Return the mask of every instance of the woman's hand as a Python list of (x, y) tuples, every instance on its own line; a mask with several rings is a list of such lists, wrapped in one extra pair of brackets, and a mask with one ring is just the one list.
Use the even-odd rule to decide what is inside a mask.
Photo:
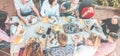
[(30, 23), (26, 22), (25, 24), (28, 26), (30, 26)]
[(15, 34), (18, 35), (20, 32), (22, 28), (22, 26), (18, 25), (17, 29)]

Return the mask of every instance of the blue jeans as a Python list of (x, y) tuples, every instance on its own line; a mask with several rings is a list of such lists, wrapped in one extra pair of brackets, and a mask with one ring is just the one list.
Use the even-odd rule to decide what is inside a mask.
[(31, 11), (32, 12), (24, 13), (21, 12), (21, 15), (24, 16), (32, 15), (33, 12)]
[(0, 49), (5, 48), (10, 48), (10, 43), (5, 41), (1, 41), (3, 42), (0, 42)]

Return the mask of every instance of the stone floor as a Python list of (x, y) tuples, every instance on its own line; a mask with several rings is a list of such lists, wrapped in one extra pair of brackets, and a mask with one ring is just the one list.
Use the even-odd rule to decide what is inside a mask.
[[(13, 0), (0, 0), (0, 10), (2, 10), (8, 12), (9, 17), (15, 16), (16, 15), (15, 11), (16, 12), (13, 4)], [(100, 20), (111, 17), (114, 15), (116, 15), (116, 14), (114, 11), (106, 9), (95, 9), (95, 14), (94, 18), (95, 18), (99, 20)], [(116, 41), (117, 45), (117, 46), (115, 50), (116, 54), (116, 56), (120, 56), (120, 46), (119, 42), (120, 44), (120, 39), (119, 39)], [(117, 14), (118, 15), (120, 16), (120, 14)]]

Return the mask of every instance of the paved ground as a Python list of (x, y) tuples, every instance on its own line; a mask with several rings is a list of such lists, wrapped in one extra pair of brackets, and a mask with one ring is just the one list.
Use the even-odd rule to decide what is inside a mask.
[[(9, 17), (11, 17), (15, 15), (16, 15), (14, 5), (13, 4), (13, 0), (0, 0), (0, 10), (2, 10), (8, 12)], [(98, 19), (99, 20), (100, 20), (111, 17), (114, 15), (116, 15), (116, 13), (114, 11), (105, 9), (95, 9), (95, 14), (94, 18)], [(120, 39), (119, 39), (116, 41), (117, 45), (117, 46), (115, 50), (117, 55), (115, 56), (120, 56), (120, 46), (119, 42), (120, 44)], [(120, 17), (120, 14), (119, 15)]]

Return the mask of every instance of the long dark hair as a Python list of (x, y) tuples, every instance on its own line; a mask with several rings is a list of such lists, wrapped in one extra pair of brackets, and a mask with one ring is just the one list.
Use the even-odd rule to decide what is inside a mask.
[(4, 11), (0, 11), (0, 28), (3, 30), (5, 30), (5, 22), (7, 18), (8, 13)]
[(49, 4), (52, 5), (52, 3), (56, 0), (48, 0)]

